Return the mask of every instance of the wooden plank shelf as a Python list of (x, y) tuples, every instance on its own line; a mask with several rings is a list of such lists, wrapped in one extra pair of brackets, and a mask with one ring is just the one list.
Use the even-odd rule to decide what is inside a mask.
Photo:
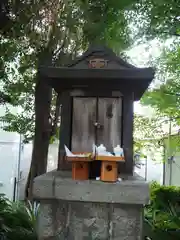
[[(97, 156), (99, 155), (94, 156), (90, 155), (91, 156), (84, 157), (74, 156), (70, 157), (66, 156), (66, 160), (68, 161), (75, 162), (90, 162), (96, 160), (102, 161), (115, 162), (121, 162), (125, 161), (125, 158), (124, 157), (110, 156), (99, 156), (101, 155)], [(76, 154), (80, 154), (78, 153), (73, 153)]]
[(95, 160), (103, 161), (114, 162), (126, 161), (125, 160), (125, 158), (124, 157), (110, 156), (99, 156), (101, 155), (97, 156), (96, 155)]
[(72, 162), (89, 162), (94, 161), (94, 159), (90, 157), (75, 157), (71, 156), (73, 157), (67, 157), (66, 155), (66, 160)]
[(91, 153), (73, 152), (73, 154), (78, 155), (82, 154), (85, 155), (85, 154), (89, 154), (89, 156), (79, 157), (81, 156), (73, 156), (69, 157), (67, 156), (65, 157), (67, 161), (74, 162), (90, 162), (96, 160), (94, 159), (96, 158), (92, 157)]
[(82, 157), (78, 156), (72, 156), (70, 157), (66, 156), (66, 160), (72, 163), (72, 179), (77, 180), (88, 180), (89, 178), (89, 173), (90, 167), (89, 162), (95, 161), (98, 160), (102, 162), (101, 167), (101, 178), (100, 176), (101, 181), (108, 182), (116, 182), (118, 178), (118, 162), (123, 162), (125, 161), (124, 157), (110, 156), (103, 156), (97, 155), (93, 156), (92, 153), (73, 152), (73, 154), (78, 155), (82, 154), (86, 155)]

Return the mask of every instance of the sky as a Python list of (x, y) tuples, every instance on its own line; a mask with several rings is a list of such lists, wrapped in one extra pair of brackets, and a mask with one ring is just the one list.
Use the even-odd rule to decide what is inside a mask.
[[(138, 67), (149, 67), (150, 65), (149, 61), (153, 58), (158, 58), (156, 57), (160, 56), (161, 50), (163, 46), (158, 40), (154, 40), (150, 42), (149, 45), (145, 44), (141, 44), (132, 48), (132, 49), (127, 52), (127, 54), (130, 59), (132, 64)], [(135, 102), (134, 105), (134, 112), (143, 115), (148, 116), (152, 116), (153, 112), (153, 109), (149, 106), (143, 106), (139, 103), (141, 102)], [(154, 82), (158, 81), (158, 79), (155, 79)], [(153, 85), (154, 83), (150, 84)]]
[(134, 111), (137, 115), (138, 114), (145, 116), (150, 117), (154, 114), (154, 111), (152, 107), (148, 106), (143, 106), (139, 103), (141, 102), (135, 102), (134, 105)]
[(137, 46), (132, 47), (128, 52), (127, 50), (127, 54), (130, 58), (133, 64), (139, 67), (148, 67), (149, 65), (149, 63), (148, 63), (151, 58), (155, 58), (159, 56), (160, 56), (161, 50), (163, 46), (164, 45), (157, 40), (152, 40), (154, 41), (150, 41), (149, 44), (140, 44)]

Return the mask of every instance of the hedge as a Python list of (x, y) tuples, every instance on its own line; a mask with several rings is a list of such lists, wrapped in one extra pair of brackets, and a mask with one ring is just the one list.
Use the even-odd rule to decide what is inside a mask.
[(154, 240), (158, 239), (163, 238), (163, 240), (176, 240), (176, 239), (180, 240), (180, 187), (170, 186), (162, 186), (155, 182), (154, 181), (151, 185), (151, 200), (150, 205), (146, 206), (145, 209), (145, 219), (144, 234)]

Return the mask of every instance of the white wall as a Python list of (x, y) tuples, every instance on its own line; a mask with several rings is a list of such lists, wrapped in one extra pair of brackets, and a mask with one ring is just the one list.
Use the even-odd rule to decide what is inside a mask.
[[(146, 163), (139, 168), (137, 167), (135, 167), (134, 171), (140, 176), (147, 180), (148, 182), (155, 181), (156, 181), (161, 184), (163, 183), (163, 164), (161, 161), (160, 163), (152, 160), (153, 159), (148, 158), (147, 161), (147, 165), (146, 167)], [(147, 170), (147, 174), (146, 172)]]
[[(172, 163), (172, 169), (170, 166), (170, 162), (169, 164), (166, 160), (165, 169), (165, 184), (167, 185), (180, 186), (180, 153), (176, 153), (174, 157), (174, 161)], [(170, 179), (170, 171), (172, 171), (171, 180)]]
[[(20, 182), (18, 186), (19, 188), (19, 199), (24, 199), (24, 195), (25, 187), (26, 182), (29, 171), (31, 160), (32, 152), (32, 148), (33, 146), (31, 142), (30, 144), (28, 144), (24, 145), (21, 155), (20, 167), (21, 175), (22, 176)], [(57, 169), (58, 157), (58, 142), (55, 143), (50, 145), (49, 147), (48, 160), (47, 171), (51, 171)]]
[(5, 194), (11, 199), (13, 199), (14, 179), (16, 175), (17, 162), (18, 158), (18, 154), (19, 142), (18, 144), (19, 139), (19, 135), (15, 133), (12, 133), (6, 132), (1, 129), (0, 130), (0, 184), (0, 193), (4, 193)]
[[(14, 181), (15, 177), (18, 178), (18, 162), (20, 156), (20, 164), (21, 180), (18, 186), (22, 186), (20, 195), (24, 195), (24, 188), (25, 184), (28, 174), (31, 160), (32, 150), (32, 144), (27, 144), (22, 146), (20, 154), (19, 155), (20, 139), (20, 135), (16, 133), (10, 132), (6, 132), (2, 130), (3, 123), (0, 123), (0, 193), (5, 193), (8, 198), (13, 199)], [(50, 171), (57, 168), (58, 147), (58, 143), (50, 145), (49, 149), (48, 162), (48, 166), (47, 170)], [(0, 104), (0, 116), (4, 116), (6, 110), (6, 106)], [(10, 106), (12, 113), (16, 114), (20, 109), (11, 107)]]
[(0, 141), (0, 166), (1, 164), (0, 171), (0, 182), (1, 184), (0, 189), (0, 193), (4, 193), (5, 194), (11, 199), (13, 199), (14, 180), (14, 178), (16, 174), (16, 164), (18, 156), (18, 144), (16, 143), (1, 143)]
[(147, 156), (147, 160), (142, 158), (140, 162), (144, 163), (138, 168), (139, 167), (135, 167), (134, 171), (139, 175), (148, 181), (148, 182), (155, 181), (159, 182), (161, 185), (163, 182), (163, 148), (161, 147), (158, 148), (152, 145), (153, 146), (146, 146), (141, 150), (144, 155)]

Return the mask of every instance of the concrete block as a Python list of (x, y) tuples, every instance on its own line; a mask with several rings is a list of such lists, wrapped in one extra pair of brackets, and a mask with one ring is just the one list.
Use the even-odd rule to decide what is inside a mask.
[(38, 233), (39, 240), (44, 239), (42, 240), (56, 237), (61, 239), (62, 235), (64, 238), (66, 235), (66, 226), (68, 210), (68, 204), (63, 201), (59, 201), (53, 200), (51, 201), (41, 201), (40, 206), (38, 220), (38, 227), (37, 225)]
[(142, 240), (143, 205), (149, 202), (149, 188), (147, 183), (134, 179), (128, 179), (118, 183), (105, 183), (97, 181), (73, 181), (66, 173), (56, 172), (52, 172), (34, 179), (34, 197), (40, 201), (40, 213), (38, 219), (38, 239), (41, 240)]
[[(76, 239), (80, 240), (89, 239), (103, 239), (103, 240), (107, 239), (108, 231), (108, 215), (107, 206), (106, 204), (84, 203), (82, 209), (82, 202), (72, 202), (71, 205), (71, 214), (69, 228), (69, 239)], [(76, 238), (73, 237), (76, 236)]]
[(137, 180), (126, 180), (116, 183), (106, 183), (99, 181), (89, 181), (91, 180), (83, 181), (75, 181), (68, 177), (66, 177), (64, 173), (60, 172), (52, 172), (41, 176), (35, 179), (33, 192), (34, 194), (34, 198), (41, 199), (47, 198), (50, 199), (56, 199), (74, 201), (80, 201), (112, 203), (142, 204), (147, 204), (149, 201), (149, 185), (143, 181)]
[(143, 216), (142, 211), (143, 213), (143, 208), (136, 205), (133, 206), (129, 205), (118, 205), (120, 204), (113, 206), (112, 217), (111, 222), (112, 220), (113, 226), (113, 239), (115, 240), (120, 240), (123, 236), (125, 240), (126, 239), (140, 240), (141, 239), (141, 235), (142, 223)]
[(45, 175), (38, 176), (38, 177), (34, 179), (33, 188), (33, 195), (34, 199), (39, 198), (40, 195), (42, 199), (54, 198), (53, 197), (53, 186), (55, 179), (55, 174), (56, 173), (52, 172)]

